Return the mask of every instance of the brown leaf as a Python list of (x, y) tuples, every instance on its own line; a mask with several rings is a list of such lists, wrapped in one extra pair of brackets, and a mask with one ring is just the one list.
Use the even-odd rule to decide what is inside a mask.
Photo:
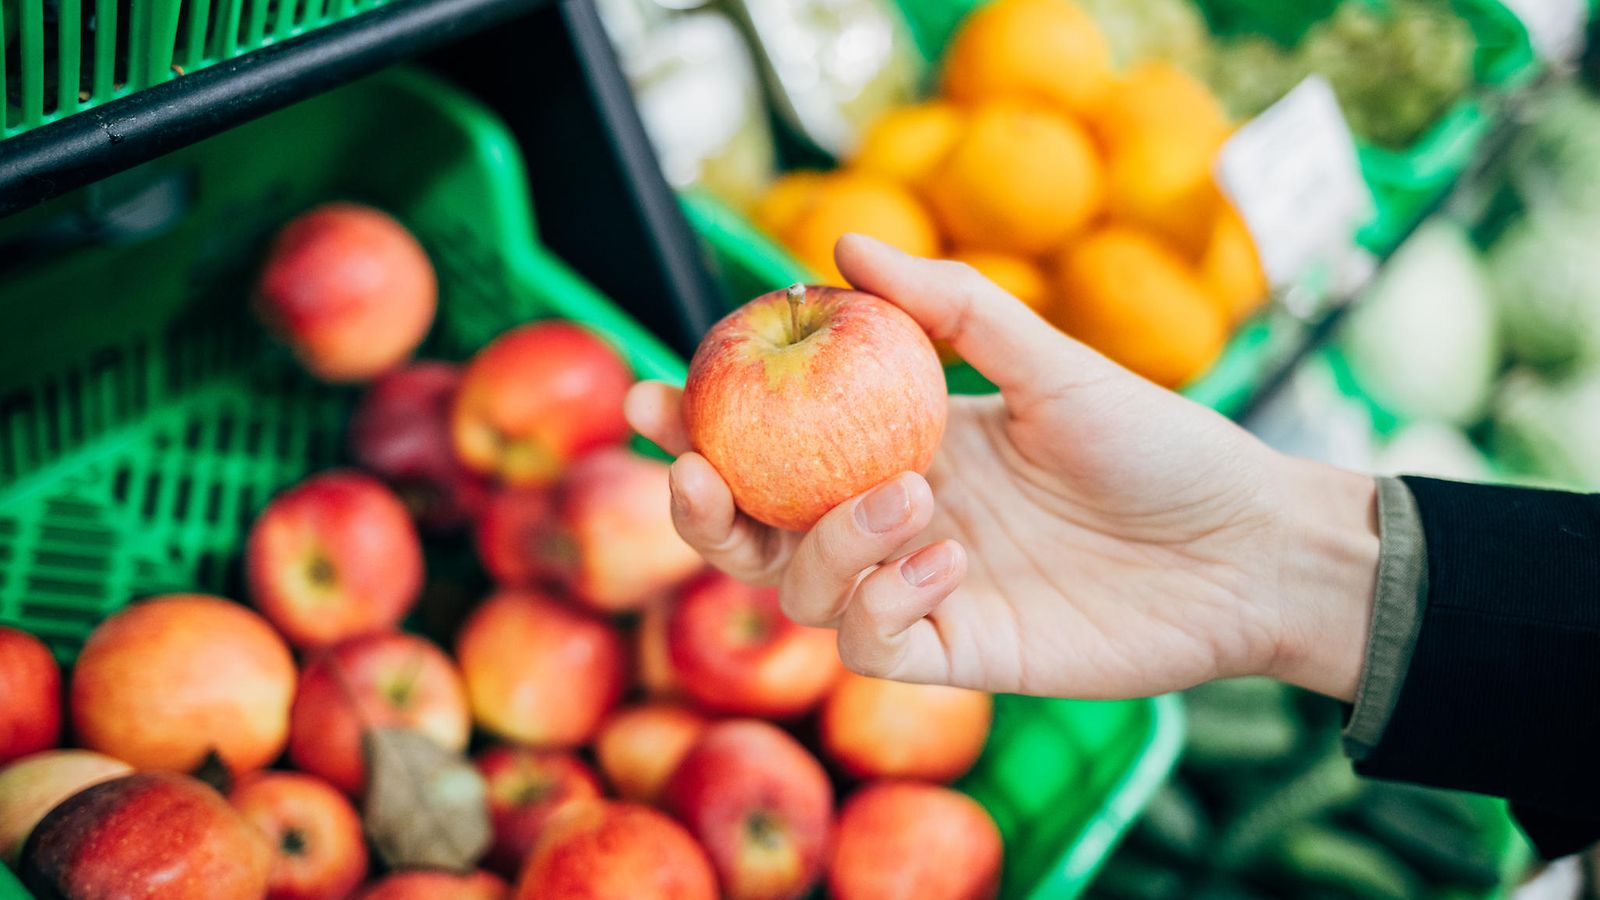
[(450, 752), (425, 735), (407, 728), (371, 728), (362, 736), (370, 774), (364, 812), (365, 827), (379, 856), (390, 868), (429, 867), (464, 870), (473, 868), (490, 844), (492, 833), (488, 814), (485, 784), (475, 768), (460, 754)]
[(196, 769), (191, 772), (191, 776), (207, 784), (226, 797), (232, 791), (234, 779), (231, 771), (215, 749), (211, 749)]

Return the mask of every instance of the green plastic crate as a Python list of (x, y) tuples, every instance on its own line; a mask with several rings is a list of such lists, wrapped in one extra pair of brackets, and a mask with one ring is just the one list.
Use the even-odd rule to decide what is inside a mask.
[[(0, 140), (139, 90), (383, 5), (388, 0), (58, 0), (0, 0)], [(127, 18), (120, 25), (126, 36), (119, 40), (119, 16)]]
[[(682, 383), (684, 364), (537, 244), (518, 149), (501, 124), (473, 101), (422, 75), (392, 72), (274, 114), (3, 223), (0, 244), (44, 232), (66, 212), (162, 184), (188, 208), (156, 234), (51, 253), (41, 247), (31, 266), (0, 283), (9, 332), (29, 339), (0, 357), (0, 622), (21, 626), (45, 639), (68, 662), (94, 624), (135, 597), (173, 590), (225, 591), (238, 585), (238, 553), (250, 520), (275, 491), (342, 457), (342, 426), (357, 392), (314, 383), (262, 335), (245, 310), (253, 269), (274, 228), (311, 204), (339, 197), (369, 202), (396, 213), (424, 242), (441, 276), (440, 316), (424, 355), (461, 358), (511, 324), (551, 315), (580, 321), (614, 342), (639, 375)], [(991, 810), (1006, 836), (1006, 896), (1061, 897), (1078, 891), (1171, 768), (1181, 744), (1181, 715), (1175, 698), (1100, 704), (1000, 696), (992, 740), (963, 786)], [(0, 865), (0, 900), (25, 900), (27, 894)]]

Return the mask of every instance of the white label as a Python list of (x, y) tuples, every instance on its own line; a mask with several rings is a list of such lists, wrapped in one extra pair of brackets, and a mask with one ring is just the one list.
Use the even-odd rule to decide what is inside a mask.
[(1266, 275), (1274, 286), (1290, 285), (1314, 263), (1339, 258), (1352, 246), (1355, 229), (1371, 217), (1374, 209), (1371, 194), (1360, 172), (1355, 145), (1328, 82), (1316, 75), (1306, 78), (1279, 101), (1239, 129), (1224, 146), (1216, 164), (1219, 184), (1239, 211), (1255, 241)]
[(1504, 0), (1504, 4), (1524, 23), (1533, 47), (1542, 58), (1553, 61), (1566, 61), (1576, 58), (1582, 49), (1588, 9), (1585, 0)]

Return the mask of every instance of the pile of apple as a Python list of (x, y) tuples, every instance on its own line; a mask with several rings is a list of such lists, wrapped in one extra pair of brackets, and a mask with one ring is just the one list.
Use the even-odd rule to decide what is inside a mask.
[[(328, 381), (371, 381), (348, 430), (355, 468), (321, 472), (274, 497), (252, 526), (243, 557), (249, 605), (198, 594), (143, 598), (103, 622), (89, 637), (65, 680), (45, 645), (21, 632), (0, 628), (0, 855), (38, 896), (202, 898), (774, 898), (803, 897), (824, 881), (837, 898), (982, 898), (996, 893), (1002, 849), (996, 825), (975, 801), (944, 786), (971, 768), (988, 737), (992, 699), (981, 693), (868, 679), (843, 671), (832, 631), (799, 627), (781, 614), (776, 596), (709, 571), (672, 528), (666, 464), (630, 453), (621, 405), (632, 374), (606, 342), (571, 324), (548, 321), (511, 328), (464, 365), (410, 359), (434, 319), (437, 280), (421, 245), (390, 217), (343, 203), (307, 212), (279, 234), (257, 290), (257, 311), (311, 373)], [(496, 588), (468, 614), (448, 654), (429, 639), (399, 630), (424, 586), (423, 536), (467, 529)]]

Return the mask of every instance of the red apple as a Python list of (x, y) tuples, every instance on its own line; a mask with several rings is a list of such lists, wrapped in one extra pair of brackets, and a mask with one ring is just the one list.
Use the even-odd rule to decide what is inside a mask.
[(710, 711), (781, 719), (798, 716), (816, 705), (844, 671), (837, 652), (834, 631), (800, 626), (783, 616), (775, 590), (752, 588), (720, 573), (709, 572), (687, 585), (668, 618), (669, 653), (685, 694)]
[(469, 362), (452, 411), (452, 433), (458, 457), (473, 471), (495, 476), (509, 486), (535, 486), (551, 483), (572, 460), (597, 447), (622, 443), (630, 433), (622, 412), (623, 399), (633, 380), (626, 364), (606, 342), (578, 326), (561, 322), (544, 322), (510, 329), (482, 350)]
[(467, 874), (430, 870), (410, 870), (392, 874), (372, 884), (356, 896), (356, 900), (506, 900), (510, 893), (510, 887), (498, 877), (486, 871), (478, 871)]
[(501, 590), (483, 602), (468, 619), (457, 638), (456, 653), (464, 675), (475, 719), (486, 730), (516, 742), (541, 747), (572, 747), (587, 741), (619, 698), (626, 683), (625, 653), (619, 634), (605, 621), (529, 590)]
[(431, 532), (449, 532), (469, 524), (487, 498), (488, 484), (461, 464), (455, 456), (450, 435), (449, 414), (460, 379), (460, 367), (450, 363), (431, 361), (415, 363), (388, 373), (374, 381), (360, 401), (350, 421), (349, 439), (352, 455), (359, 465), (380, 477), (395, 490), (422, 528)]
[(48, 647), (32, 635), (12, 628), (0, 627), (0, 764), (55, 746), (60, 738), (62, 715), (61, 673)]
[(552, 821), (530, 857), (517, 887), (516, 900), (601, 900), (606, 897), (633, 900), (714, 900), (718, 896), (715, 876), (703, 850), (680, 825), (658, 811), (630, 803), (591, 801), (569, 805)]
[(0, 862), (14, 867), (19, 863), (24, 843), (38, 821), (61, 801), (91, 785), (127, 774), (133, 770), (127, 764), (95, 752), (83, 750), (47, 750), (16, 761), (0, 769)]
[(1002, 840), (994, 821), (976, 800), (948, 788), (909, 781), (887, 781), (869, 785), (848, 798), (840, 814), (828, 874), (829, 895), (837, 900), (986, 900), (997, 895), (1002, 859)]
[(480, 521), (477, 541), (486, 567), (500, 584), (525, 586), (554, 582), (597, 611), (614, 612), (639, 608), (704, 567), (700, 555), (679, 537), (671, 518), (667, 465), (617, 448), (605, 448), (577, 460), (553, 491), (506, 492), (489, 503)]
[(847, 673), (822, 704), (820, 721), (822, 751), (853, 777), (905, 777), (943, 783), (952, 782), (970, 769), (985, 747), (992, 718), (992, 697), (986, 693), (944, 686), (895, 682)]
[(905, 312), (878, 297), (853, 290), (798, 286), (760, 296), (726, 316), (706, 334), (692, 359), (682, 399), (682, 412), (691, 443), (727, 481), (738, 507), (761, 522), (791, 530), (805, 530), (836, 505), (905, 471), (926, 471), (940, 442), (947, 415), (947, 391), (938, 356), (926, 334)]
[(259, 516), (249, 535), (246, 550), (246, 572), (253, 603), (298, 648), (321, 648), (351, 637), (393, 629), (415, 603), (424, 579), (420, 539), (405, 507), (383, 483), (352, 470), (319, 473), (276, 497)]
[(289, 747), (290, 758), (298, 768), (319, 776), (353, 797), (365, 793), (367, 777), (362, 735), (366, 728), (404, 727), (418, 731), (452, 752), (464, 749), (470, 734), (470, 716), (462, 680), (444, 653), (422, 637), (401, 633), (356, 637), (314, 657), (306, 667), (292, 708)]
[(311, 775), (286, 772), (265, 772), (248, 777), (233, 789), (228, 799), (238, 812), (264, 835), (273, 851), (266, 900), (343, 900), (365, 877), (369, 860), (360, 818), (347, 799), (328, 783)]
[(618, 710), (605, 721), (595, 741), (595, 752), (602, 771), (621, 797), (639, 802), (655, 803), (668, 779), (707, 725), (707, 718), (691, 709), (674, 703), (653, 702)]
[(833, 798), (832, 787), (820, 763), (789, 735), (769, 723), (752, 720), (731, 720), (710, 725), (673, 774), (664, 792), (664, 804), (705, 847), (719, 876), (724, 896), (734, 900), (804, 897), (820, 876), (829, 839)]
[(638, 684), (651, 696), (664, 699), (674, 699), (682, 696), (680, 681), (671, 659), (668, 635), (668, 622), (675, 599), (665, 598), (646, 605), (640, 617), (634, 634), (636, 671)]
[(79, 743), (143, 769), (192, 771), (214, 750), (236, 776), (265, 766), (280, 754), (287, 738), (289, 708), (295, 692), (296, 674), (288, 647), (263, 619), (240, 604), (211, 596), (177, 594), (140, 602), (105, 620), (87, 639), (71, 675), (70, 703), (74, 732)]
[(570, 803), (601, 798), (603, 794), (599, 780), (590, 767), (568, 751), (543, 751), (499, 744), (481, 752), (474, 762), (486, 782), (494, 841), (485, 862), (486, 867), (514, 877), (553, 816)]
[(331, 203), (306, 212), (286, 225), (274, 239), (254, 297), (255, 311), (270, 331), (287, 344), (308, 372), (325, 381), (342, 382), (366, 380), (405, 361), (425, 337), (437, 309), (436, 275), (423, 248), (402, 225), (381, 211), (349, 203)]
[(162, 900), (207, 900), (263, 897), (267, 889), (270, 854), (266, 841), (214, 789), (187, 775), (165, 772), (141, 772), (95, 784), (69, 797), (43, 817), (25, 845), (21, 873), (25, 884), (36, 896), (74, 898), (158, 898)]

